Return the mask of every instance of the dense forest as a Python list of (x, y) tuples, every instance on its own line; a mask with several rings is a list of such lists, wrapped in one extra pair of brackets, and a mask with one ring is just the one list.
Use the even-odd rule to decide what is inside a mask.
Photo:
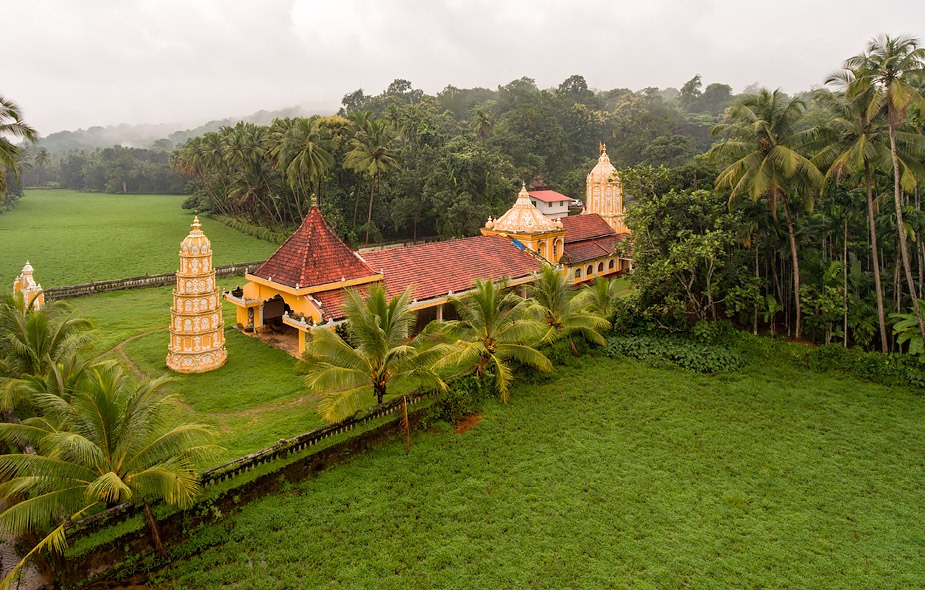
[(925, 218), (920, 201), (925, 145), (923, 138), (923, 50), (910, 38), (879, 37), (861, 53), (846, 60), (819, 89), (793, 96), (755, 86), (736, 96), (727, 84), (704, 84), (697, 75), (677, 90), (592, 90), (581, 76), (571, 76), (555, 88), (541, 89), (527, 77), (494, 89), (447, 87), (432, 97), (399, 78), (380, 94), (347, 93), (338, 115), (280, 118), (267, 125), (241, 122), (204, 133), (168, 153), (166, 143), (146, 149), (110, 148), (48, 156), (34, 146), (21, 175), (24, 182), (117, 192), (180, 191), (187, 178), (188, 208), (233, 219), (238, 223), (287, 232), (303, 218), (315, 194), (329, 223), (352, 244), (437, 235), (444, 238), (474, 234), (489, 216), (508, 208), (521, 181), (546, 186), (578, 198), (603, 141), (632, 201), (628, 208), (635, 272), (634, 313), (670, 328), (699, 320), (730, 319), (752, 330), (882, 350), (923, 351), (925, 324), (919, 302), (925, 294)]

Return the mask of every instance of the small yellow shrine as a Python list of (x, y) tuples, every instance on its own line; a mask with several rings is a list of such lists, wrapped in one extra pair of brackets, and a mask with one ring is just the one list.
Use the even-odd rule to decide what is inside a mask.
[(20, 274), (13, 282), (13, 293), (22, 292), (24, 301), (24, 311), (29, 309), (30, 303), (36, 311), (44, 306), (44, 293), (41, 285), (36, 282), (33, 275), (34, 269), (27, 260)]
[(489, 218), (484, 227), (479, 230), (484, 235), (501, 235), (515, 239), (526, 248), (536, 253), (548, 262), (557, 263), (563, 254), (566, 230), (560, 219), (551, 220), (536, 208), (524, 183), (513, 206), (501, 216), (496, 219)]
[(597, 214), (613, 229), (616, 234), (626, 234), (630, 232), (625, 223), (625, 211), (622, 190), (617, 171), (610, 161), (606, 151), (606, 146), (602, 144), (598, 163), (587, 176), (584, 214)]
[(180, 373), (204, 373), (221, 367), (227, 360), (222, 312), (222, 301), (215, 281), (216, 273), (212, 265), (212, 252), (210, 242), (202, 231), (200, 221), (195, 217), (189, 235), (180, 243), (180, 267), (177, 273), (177, 286), (173, 293), (173, 305), (171, 309), (170, 339), (166, 363), (169, 368)]

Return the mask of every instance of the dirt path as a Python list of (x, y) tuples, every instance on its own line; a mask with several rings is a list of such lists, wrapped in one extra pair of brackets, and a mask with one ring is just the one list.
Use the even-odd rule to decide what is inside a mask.
[(123, 340), (110, 349), (103, 352), (90, 359), (91, 363), (113, 352), (119, 353), (118, 354), (125, 365), (140, 379), (145, 379), (149, 378), (125, 352), (124, 347), (127, 344), (139, 338), (152, 334), (169, 330), (169, 327), (161, 327), (137, 334)]

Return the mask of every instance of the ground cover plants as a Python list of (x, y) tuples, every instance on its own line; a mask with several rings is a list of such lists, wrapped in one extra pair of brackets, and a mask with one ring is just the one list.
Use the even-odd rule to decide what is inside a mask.
[[(180, 209), (185, 197), (176, 195), (115, 195), (59, 190), (29, 190), (13, 210), (0, 216), (0, 276), (11, 282), (28, 259), (35, 268), (37, 280), (46, 288), (57, 286), (175, 271), (178, 267), (178, 251), (181, 240), (188, 234), (194, 212)], [(215, 266), (265, 259), (276, 250), (275, 245), (203, 218), (204, 230), (213, 243)]]
[(172, 563), (151, 582), (174, 588), (314, 587), (442, 588), (763, 587), (917, 587), (925, 584), (921, 563), (925, 534), (912, 524), (925, 507), (921, 489), (925, 418), (921, 395), (903, 387), (887, 387), (805, 370), (800, 360), (771, 355), (737, 372), (712, 375), (650, 367), (634, 360), (585, 355), (544, 383), (515, 383), (509, 404), (487, 403), (481, 423), (462, 436), (439, 424), (416, 435), (409, 456), (398, 440), (277, 495), (250, 504), (239, 513), (196, 532), (189, 544), (171, 549)]

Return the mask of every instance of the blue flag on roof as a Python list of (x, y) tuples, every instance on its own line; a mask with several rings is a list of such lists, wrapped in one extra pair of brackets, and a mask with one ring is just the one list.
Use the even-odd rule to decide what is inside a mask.
[(511, 240), (513, 245), (519, 249), (520, 250), (525, 250), (525, 246), (519, 241), (516, 239), (512, 238)]

